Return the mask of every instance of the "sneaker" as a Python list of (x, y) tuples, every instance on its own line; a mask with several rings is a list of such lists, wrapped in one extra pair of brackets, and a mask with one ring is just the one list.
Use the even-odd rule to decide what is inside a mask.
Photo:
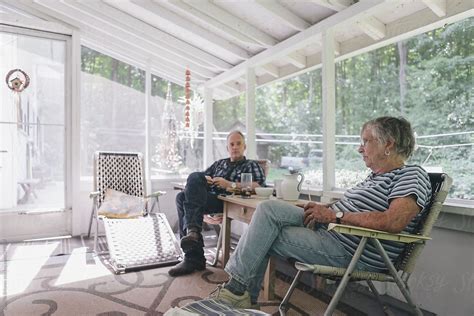
[(217, 287), (209, 296), (209, 298), (215, 299), (220, 301), (229, 306), (236, 308), (244, 309), (248, 309), (253, 307), (250, 300), (250, 294), (246, 291), (241, 295), (237, 295), (233, 293), (227, 289), (225, 289), (223, 284)]

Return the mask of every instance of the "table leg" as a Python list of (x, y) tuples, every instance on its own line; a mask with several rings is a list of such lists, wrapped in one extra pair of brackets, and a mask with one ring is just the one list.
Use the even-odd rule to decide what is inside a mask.
[(264, 300), (271, 301), (275, 299), (275, 261), (271, 258), (270, 257), (268, 264), (265, 274), (263, 288), (264, 286), (263, 293)]
[(225, 201), (224, 205), (222, 230), (223, 238), (222, 243), (223, 241), (223, 250), (222, 248), (223, 256), (222, 260), (223, 264), (224, 268), (226, 264), (229, 259), (230, 254), (231, 228), (231, 220), (228, 216), (228, 210), (227, 212), (228, 205)]

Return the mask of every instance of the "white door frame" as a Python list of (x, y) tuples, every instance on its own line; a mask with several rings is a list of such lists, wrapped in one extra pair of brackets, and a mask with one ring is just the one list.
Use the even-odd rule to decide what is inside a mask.
[[(0, 236), (0, 241), (13, 241), (36, 238), (49, 237), (52, 235), (63, 235), (72, 233), (72, 220), (73, 182), (72, 178), (73, 170), (73, 165), (72, 156), (73, 146), (78, 148), (79, 144), (73, 144), (72, 139), (72, 115), (73, 109), (72, 76), (73, 72), (72, 57), (72, 32), (61, 25), (37, 20), (20, 18), (8, 23), (0, 21), (0, 31), (25, 36), (63, 41), (65, 43), (64, 92), (64, 178), (64, 204), (65, 212), (55, 214), (46, 212), (35, 213), (31, 221), (25, 221), (25, 213), (12, 210), (11, 212), (6, 211), (0, 214), (0, 221), (5, 225), (2, 230), (6, 233)], [(56, 222), (54, 216), (58, 216)], [(9, 227), (13, 229), (5, 229)]]

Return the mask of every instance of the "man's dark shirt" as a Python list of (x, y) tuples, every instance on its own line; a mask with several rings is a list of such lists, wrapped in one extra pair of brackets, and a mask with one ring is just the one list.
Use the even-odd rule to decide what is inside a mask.
[[(240, 182), (241, 173), (252, 173), (252, 181), (257, 183), (261, 186), (265, 186), (265, 175), (263, 170), (261, 166), (254, 160), (249, 160), (243, 157), (243, 159), (235, 162), (231, 162), (229, 158), (219, 160), (215, 162), (204, 172), (206, 176), (209, 176), (213, 178), (217, 177), (221, 177), (229, 181), (234, 182)], [(210, 191), (217, 194), (224, 194), (228, 193), (225, 188), (220, 188), (214, 185), (210, 185)]]

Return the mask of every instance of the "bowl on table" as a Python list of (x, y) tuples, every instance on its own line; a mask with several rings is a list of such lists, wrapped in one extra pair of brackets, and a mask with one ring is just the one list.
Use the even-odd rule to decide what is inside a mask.
[(255, 192), (257, 196), (257, 197), (262, 198), (269, 198), (273, 193), (273, 188), (269, 187), (257, 187), (255, 188)]

